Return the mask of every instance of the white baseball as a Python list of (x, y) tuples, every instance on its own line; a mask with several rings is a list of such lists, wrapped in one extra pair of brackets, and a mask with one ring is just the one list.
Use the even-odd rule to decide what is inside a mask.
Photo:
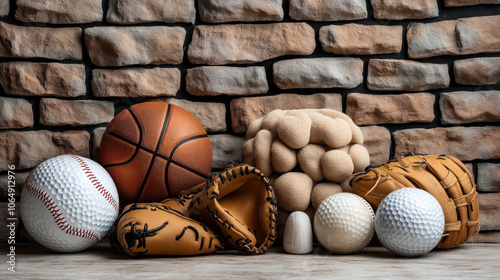
[(62, 155), (47, 160), (43, 162), (33, 170), (26, 180), (21, 196), (20, 205), (21, 217), (27, 231), (33, 239), (50, 250), (61, 252), (77, 252), (86, 249), (101, 240), (108, 231), (117, 217), (119, 209), (119, 202), (117, 190), (112, 179), (105, 169), (97, 163), (89, 159), (74, 155)]
[(314, 231), (319, 242), (324, 247), (329, 251), (340, 254), (348, 254), (355, 253), (363, 249), (371, 240), (374, 234), (375, 228), (375, 215), (373, 210), (367, 201), (358, 195), (351, 193), (337, 193), (324, 200), (316, 210), (314, 218)]

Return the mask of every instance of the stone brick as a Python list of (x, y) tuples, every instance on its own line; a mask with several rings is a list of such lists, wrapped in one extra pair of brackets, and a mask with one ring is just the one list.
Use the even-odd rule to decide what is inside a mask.
[(248, 64), (262, 61), (285, 55), (310, 55), (314, 50), (316, 45), (315, 40), (315, 33), (311, 26), (305, 23), (272, 23), (268, 24), (245, 24), (223, 25), (202, 25), (196, 26), (194, 32), (191, 43), (188, 49), (188, 58), (191, 63), (196, 64), (207, 64), (211, 65), (232, 64)]
[(391, 139), (391, 135), (388, 129), (382, 126), (366, 126), (360, 128), (362, 132), (364, 141), (363, 145), (368, 151), (370, 155), (370, 166), (377, 166), (386, 163), (389, 159), (390, 155)]
[(500, 213), (500, 193), (478, 193), (479, 215), (479, 219), (481, 227), (481, 231), (500, 230), (500, 215), (497, 214)]
[(500, 83), (500, 57), (493, 57), (489, 58), (474, 58), (454, 61), (454, 70), (455, 80), (458, 84), (467, 85), (482, 85)]
[(292, 19), (299, 20), (326, 21), (356, 20), (367, 18), (368, 13), (367, 12), (366, 1), (362, 0), (290, 0), (289, 12)]
[(387, 91), (421, 91), (433, 89), (445, 88), (449, 86), (450, 78), (448, 71), (448, 66), (445, 64), (438, 64), (424, 63), (407, 60), (383, 59), (370, 59), (368, 67), (367, 86), (370, 90)]
[(59, 60), (69, 59), (72, 60), (82, 60), (82, 48), (81, 39), (82, 29), (77, 27), (58, 28), (38, 27), (29, 27), (13, 25), (2, 22), (0, 22), (0, 57), (29, 58), (45, 58)]
[(68, 125), (72, 126), (91, 125), (110, 122), (114, 116), (114, 107), (112, 101), (79, 100), (66, 100), (50, 98), (42, 98), (40, 102), (40, 122), (42, 125), (53, 126), (61, 126)]
[(54, 132), (43, 130), (38, 131), (8, 131), (0, 132), (0, 171), (6, 171), (8, 165), (15, 165), (17, 169), (23, 169), (32, 168), (39, 164), (45, 160), (61, 154), (71, 153), (86, 157), (89, 157), (89, 142), (90, 136), (87, 131), (76, 131)]
[(256, 0), (252, 1), (240, 0), (234, 0), (230, 1), (224, 0), (198, 0), (200, 18), (205, 22), (216, 23), (236, 21), (246, 22), (261, 21), (281, 21), (283, 18), (282, 0)]
[(139, 1), (131, 0), (109, 0), (109, 8), (106, 17), (108, 22), (120, 24), (133, 24), (153, 22), (157, 22), (174, 23), (178, 22), (195, 24), (196, 12), (194, 4), (195, 0), (143, 0)]
[(240, 133), (245, 132), (249, 124), (254, 120), (259, 118), (276, 109), (282, 109), (286, 110), (293, 109), (314, 109), (327, 108), (342, 111), (342, 102), (340, 94), (321, 93), (321, 94), (304, 95), (290, 94), (282, 94), (274, 96), (250, 97), (245, 97), (231, 100), (230, 106), (232, 127), (235, 133)]
[(100, 162), (99, 154), (100, 152), (100, 146), (102, 138), (103, 135), (106, 129), (106, 127), (101, 127), (94, 129), (92, 132), (92, 149), (93, 153), (92, 157), (94, 161), (99, 162)]
[(8, 15), (10, 10), (10, 0), (0, 0), (0, 17)]
[(243, 67), (209, 66), (193, 68), (187, 70), (186, 81), (186, 89), (190, 94), (200, 96), (235, 95), (253, 95), (266, 93), (269, 89), (265, 68), (261, 66)]
[(445, 124), (460, 124), (476, 122), (491, 122), (500, 121), (500, 91), (462, 91), (460, 92), (450, 92), (442, 93), (439, 102), (441, 113), (442, 113), (441, 122)]
[(178, 68), (156, 68), (147, 69), (141, 68), (131, 68), (111, 70), (105, 69), (94, 69), (92, 72), (92, 89), (95, 96), (100, 97), (147, 97), (170, 96), (175, 96), (180, 87), (181, 81), (181, 74)]
[(150, 101), (155, 101), (164, 102), (179, 106), (186, 110), (195, 116), (205, 128), (207, 132), (217, 132), (226, 131), (227, 126), (226, 123), (226, 107), (223, 103), (207, 102), (194, 102), (186, 100), (181, 99), (169, 98), (158, 98)]
[(357, 125), (381, 124), (388, 123), (404, 123), (421, 122), (425, 123), (432, 122), (434, 118), (434, 108), (435, 96), (429, 93), (415, 93), (387, 95), (351, 93), (347, 95), (346, 114), (350, 116)]
[(70, 24), (89, 23), (99, 21), (101, 21), (103, 16), (102, 4), (102, 0), (80, 0), (76, 1), (68, 0), (40, 0), (36, 1), (28, 0), (16, 0), (16, 4), (17, 8), (15, 12), (15, 16), (17, 20), (25, 22), (39, 22), (57, 24)]
[(437, 17), (439, 14), (438, 4), (436, 0), (371, 0), (375, 18), (382, 19), (400, 20), (405, 19), (419, 19)]
[(432, 23), (410, 23), (407, 31), (408, 51), (409, 58), (423, 58), (444, 55), (461, 55), (481, 53), (491, 53), (500, 52), (500, 22), (500, 15), (498, 16), (493, 16), (462, 18), (457, 20), (436, 22)]
[(42, 63), (22, 62), (10, 62), (6, 63), (0, 63), (0, 83), (6, 94), (20, 96), (45, 96), (74, 97), (81, 96), (86, 94), (85, 76), (85, 66), (81, 64)]
[(242, 148), (245, 138), (228, 134), (219, 134), (215, 135), (208, 135), (211, 142), (213, 154), (213, 158), (212, 169), (224, 169), (227, 163), (232, 162), (236, 165), (242, 162)]
[(34, 123), (32, 106), (27, 100), (19, 98), (13, 98), (0, 96), (0, 129), (32, 127)]
[(366, 55), (392, 53), (400, 53), (402, 46), (403, 30), (402, 26), (365, 25), (355, 24), (347, 24), (343, 25), (332, 25), (321, 27), (319, 33), (319, 39), (324, 51), (339, 54), (345, 54)]
[(490, 163), (477, 163), (478, 170), (477, 183), (477, 190), (481, 192), (500, 192), (500, 164)]
[(300, 88), (355, 88), (363, 82), (363, 62), (360, 58), (339, 57), (335, 58), (329, 57), (311, 58), (284, 60), (274, 63), (273, 68), (274, 83), (281, 89)]
[(429, 129), (420, 129), (422, 128), (412, 129), (400, 130), (393, 133), (395, 148), (395, 156), (402, 156), (409, 152), (429, 154), (446, 154), (454, 156), (463, 161), (471, 161), (475, 159), (496, 159), (500, 158), (500, 145), (498, 145), (498, 139), (500, 139), (500, 127), (495, 126), (473, 127), (440, 127)]
[(84, 33), (85, 41), (92, 63), (98, 66), (121, 66), (137, 64), (178, 64), (182, 62), (184, 53), (183, 46), (186, 33), (185, 29), (178, 27), (154, 26), (114, 27), (96, 27), (86, 28)]
[(450, 7), (469, 6), (483, 4), (500, 4), (500, 0), (445, 0), (445, 7)]
[(465, 167), (471, 172), (472, 175), (474, 173), (473, 168), (473, 164), (470, 162), (464, 162)]
[(0, 175), (0, 197), (4, 198), (8, 197), (9, 191), (9, 187), (13, 187), (12, 186), (9, 182), (10, 181), (14, 182), (14, 187), (15, 193), (13, 194), (17, 197), (21, 196), (20, 195), (26, 179), (29, 176), (30, 172), (22, 171), (18, 171), (14, 169), (14, 180), (9, 179), (9, 177), (8, 173), (7, 173)]

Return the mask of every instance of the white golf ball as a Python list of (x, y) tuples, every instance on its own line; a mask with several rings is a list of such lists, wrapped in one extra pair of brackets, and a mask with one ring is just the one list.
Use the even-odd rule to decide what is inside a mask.
[(28, 177), (25, 185), (21, 194), (20, 207), (22, 221), (30, 236), (43, 246), (54, 251), (63, 252), (75, 252), (83, 250), (98, 242), (108, 231), (117, 217), (119, 209), (118, 194), (114, 182), (104, 168), (92, 160), (74, 155), (62, 155), (46, 160), (35, 168)]
[(370, 241), (374, 234), (374, 211), (367, 201), (355, 194), (351, 193), (337, 193), (325, 199), (316, 210), (314, 218), (314, 232), (320, 244), (328, 250), (335, 253), (344, 254), (356, 253), (363, 249)]
[(401, 256), (410, 257), (418, 256), (426, 253), (432, 250), (440, 240), (444, 231), (445, 219), (442, 208), (437, 200), (429, 193), (423, 190), (415, 188), (404, 188), (392, 192), (381, 201), (376, 213), (375, 225), (377, 236), (384, 247), (390, 251)]

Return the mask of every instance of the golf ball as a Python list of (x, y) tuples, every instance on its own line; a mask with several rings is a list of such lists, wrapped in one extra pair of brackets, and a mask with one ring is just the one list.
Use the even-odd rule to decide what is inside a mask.
[(321, 245), (331, 252), (342, 254), (346, 254), (355, 253), (363, 249), (369, 243), (373, 236), (374, 232), (374, 211), (367, 201), (355, 194), (351, 193), (337, 193), (327, 198), (320, 204), (315, 213), (314, 220), (314, 232)]
[(437, 200), (429, 193), (423, 190), (415, 188), (404, 188), (392, 192), (382, 200), (376, 212), (375, 225), (377, 236), (384, 247), (390, 251), (398, 255), (408, 257), (415, 257), (426, 253), (430, 251), (437, 245), (441, 238), (444, 231), (445, 223), (445, 218), (442, 208)]
[(21, 218), (30, 236), (43, 246), (51, 250), (61, 252), (75, 252), (83, 250), (91, 246), (102, 238), (110, 228), (118, 215), (119, 207), (118, 194), (113, 181), (104, 168), (97, 163), (89, 159), (74, 155), (62, 155), (44, 161), (31, 172), (22, 191), (20, 203)]

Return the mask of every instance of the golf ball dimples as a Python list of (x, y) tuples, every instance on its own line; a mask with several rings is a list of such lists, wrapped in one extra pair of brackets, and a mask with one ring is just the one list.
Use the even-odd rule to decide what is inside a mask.
[(113, 181), (104, 168), (92, 160), (74, 155), (63, 155), (46, 160), (34, 169), (28, 177), (22, 192), (20, 204), (21, 217), (28, 232), (33, 239), (45, 247), (54, 251), (63, 252), (75, 252), (83, 250), (91, 246), (102, 238), (111, 227), (118, 214), (118, 194)]
[(383, 199), (377, 210), (375, 224), (377, 235), (382, 245), (392, 252), (401, 256), (412, 257), (418, 256), (426, 253), (432, 250), (440, 240), (444, 231), (445, 219), (442, 208), (437, 200), (429, 193), (423, 190), (415, 188), (404, 188), (392, 192)]
[(314, 218), (314, 231), (317, 238), (323, 247), (332, 252), (342, 254), (348, 254), (357, 252), (363, 249), (369, 243), (373, 236), (374, 232), (374, 211), (367, 201), (355, 194), (351, 193), (337, 193), (325, 199), (316, 210)]

